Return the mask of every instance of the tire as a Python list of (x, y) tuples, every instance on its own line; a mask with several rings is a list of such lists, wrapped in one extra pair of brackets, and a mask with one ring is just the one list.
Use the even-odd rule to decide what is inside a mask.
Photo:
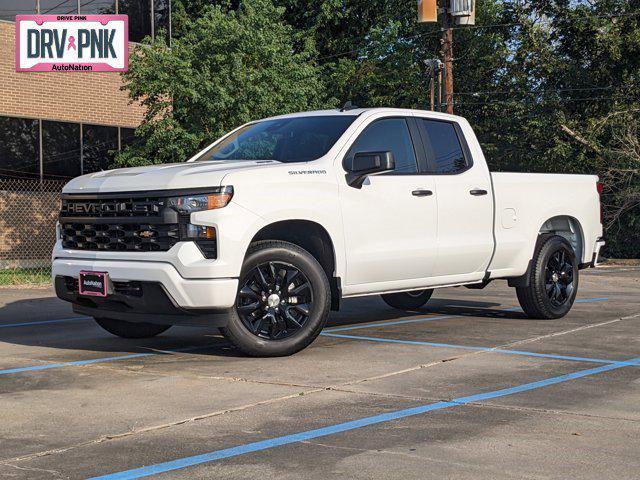
[(401, 310), (414, 310), (418, 309), (427, 303), (431, 297), (434, 289), (426, 289), (417, 291), (394, 293), (381, 295), (383, 301), (392, 307)]
[(228, 324), (220, 330), (226, 338), (245, 354), (258, 357), (271, 357), (291, 355), (303, 349), (315, 340), (326, 323), (331, 303), (331, 290), (325, 270), (310, 253), (296, 245), (288, 242), (268, 240), (253, 243), (249, 248), (243, 264), (235, 307), (231, 310)]
[(517, 297), (522, 308), (528, 317), (538, 319), (554, 319), (564, 317), (570, 310), (577, 294), (579, 278), (578, 263), (572, 247), (568, 241), (561, 236), (548, 234), (539, 237), (529, 273), (529, 287), (516, 287)]
[(136, 323), (107, 318), (94, 318), (95, 320), (103, 329), (112, 334), (124, 338), (131, 338), (135, 339), (152, 337), (160, 334), (169, 329), (172, 325), (162, 325), (147, 323)]

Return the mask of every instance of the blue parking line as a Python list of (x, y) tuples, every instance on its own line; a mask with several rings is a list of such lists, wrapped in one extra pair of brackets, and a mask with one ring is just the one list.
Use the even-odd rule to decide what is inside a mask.
[(84, 316), (85, 317), (72, 317), (68, 318), (56, 319), (37, 321), (16, 323), (6, 324), (0, 324), (0, 328), (19, 327), (36, 325), (49, 324), (70, 322), (77, 321), (84, 321), (89, 320), (92, 318)]
[(323, 332), (321, 335), (329, 337), (379, 342), (436, 347), (477, 351), (484, 351), (505, 354), (536, 357), (563, 360), (585, 362), (610, 364), (618, 362), (615, 360), (609, 360), (593, 358), (540, 353), (525, 351), (473, 346), (457, 345), (452, 344), (405, 340), (401, 340), (375, 337), (328, 333)]
[(574, 303), (588, 303), (600, 301), (606, 301), (610, 299), (607, 297), (597, 297), (599, 298), (580, 299), (575, 300)]
[(449, 401), (441, 401), (416, 407), (399, 410), (328, 426), (241, 445), (198, 455), (186, 457), (170, 461), (119, 472), (93, 477), (88, 480), (130, 480), (177, 470), (202, 464), (286, 445), (297, 443), (387, 422), (418, 415), (434, 411), (483, 401), (529, 391), (617, 369), (631, 365), (637, 365), (640, 358), (636, 358), (628, 361), (617, 362), (593, 368), (512, 387), (453, 399)]
[(360, 325), (354, 325), (342, 327), (334, 327), (322, 330), (324, 332), (330, 333), (344, 331), (379, 327), (382, 326), (387, 326), (407, 324), (427, 322), (445, 319), (462, 318), (462, 315), (443, 315), (445, 316), (427, 317), (423, 317), (415, 319), (411, 319), (395, 321), (384, 321)]
[(145, 357), (165, 354), (169, 354), (186, 352), (209, 348), (211, 345), (196, 346), (167, 350), (155, 350), (151, 352), (140, 353), (118, 356), (102, 357), (93, 359), (65, 362), (45, 364), (33, 366), (22, 367), (0, 370), (0, 375), (46, 370), (56, 368), (72, 366), (79, 366), (98, 363), (102, 363), (129, 359)]
[[(473, 315), (447, 315), (432, 317), (422, 317), (414, 319), (401, 320), (385, 321), (359, 325), (353, 325), (341, 327), (332, 327), (322, 331), (329, 333), (354, 330), (360, 329), (373, 328), (381, 326), (387, 326), (407, 324), (418, 323), (441, 320), (445, 319), (462, 318)], [(605, 297), (597, 297), (599, 298), (580, 299), (575, 301), (574, 303), (585, 303), (610, 300)], [(504, 309), (500, 309), (500, 311), (507, 312), (522, 311), (521, 307), (512, 307)]]
[[(167, 353), (177, 353), (194, 349), (209, 348), (201, 346), (199, 347), (189, 347), (165, 351), (156, 351), (152, 352), (118, 356), (104, 357), (93, 359), (68, 362), (64, 362), (22, 367), (0, 370), (0, 375), (34, 371), (38, 371), (70, 366), (76, 366), (137, 358)], [(438, 320), (448, 318), (454, 318), (457, 316), (439, 316), (388, 322), (380, 322), (371, 324), (325, 329), (320, 335), (339, 337), (332, 332), (366, 328), (372, 328), (378, 326), (393, 325)], [(396, 343), (411, 343), (435, 346), (445, 346), (449, 348), (478, 349), (482, 349), (482, 347), (470, 347), (442, 344), (431, 344), (427, 342), (417, 342), (394, 340), (386, 339), (388, 340), (375, 339), (378, 341), (384, 341)], [(86, 319), (90, 319), (90, 317), (72, 317), (72, 318), (34, 322), (27, 322), (19, 324), (12, 324), (2, 325), (2, 327), (29, 325), (67, 321), (76, 321)], [(544, 354), (536, 354), (532, 352), (522, 352), (522, 355), (541, 356)], [(595, 299), (585, 299), (584, 302), (593, 301), (608, 300), (605, 298), (599, 298)], [(375, 337), (354, 337), (354, 339), (371, 340)], [(343, 338), (350, 338), (344, 334)], [(507, 352), (514, 352), (509, 349)], [(605, 360), (601, 362), (609, 362)]]

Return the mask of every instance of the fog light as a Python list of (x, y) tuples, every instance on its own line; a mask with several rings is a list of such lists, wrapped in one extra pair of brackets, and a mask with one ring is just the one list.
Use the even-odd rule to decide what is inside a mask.
[(187, 224), (187, 237), (191, 239), (202, 239), (215, 240), (216, 236), (215, 228), (201, 225)]

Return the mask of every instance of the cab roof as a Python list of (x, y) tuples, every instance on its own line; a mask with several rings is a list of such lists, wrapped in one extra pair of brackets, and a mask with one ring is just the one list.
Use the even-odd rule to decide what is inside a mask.
[(292, 113), (271, 117), (268, 119), (275, 119), (320, 116), (358, 116), (366, 112), (372, 112), (387, 113), (393, 115), (404, 115), (427, 114), (435, 118), (450, 119), (460, 119), (461, 117), (444, 113), (427, 110), (394, 108), (386, 107), (374, 107), (372, 108), (354, 108), (346, 110), (336, 109), (318, 110)]

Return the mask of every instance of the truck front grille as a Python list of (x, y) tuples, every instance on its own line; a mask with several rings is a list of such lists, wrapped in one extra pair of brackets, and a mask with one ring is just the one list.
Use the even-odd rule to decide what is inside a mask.
[(180, 237), (178, 224), (113, 223), (62, 223), (62, 244), (64, 248), (79, 250), (110, 251), (167, 251), (178, 242)]

